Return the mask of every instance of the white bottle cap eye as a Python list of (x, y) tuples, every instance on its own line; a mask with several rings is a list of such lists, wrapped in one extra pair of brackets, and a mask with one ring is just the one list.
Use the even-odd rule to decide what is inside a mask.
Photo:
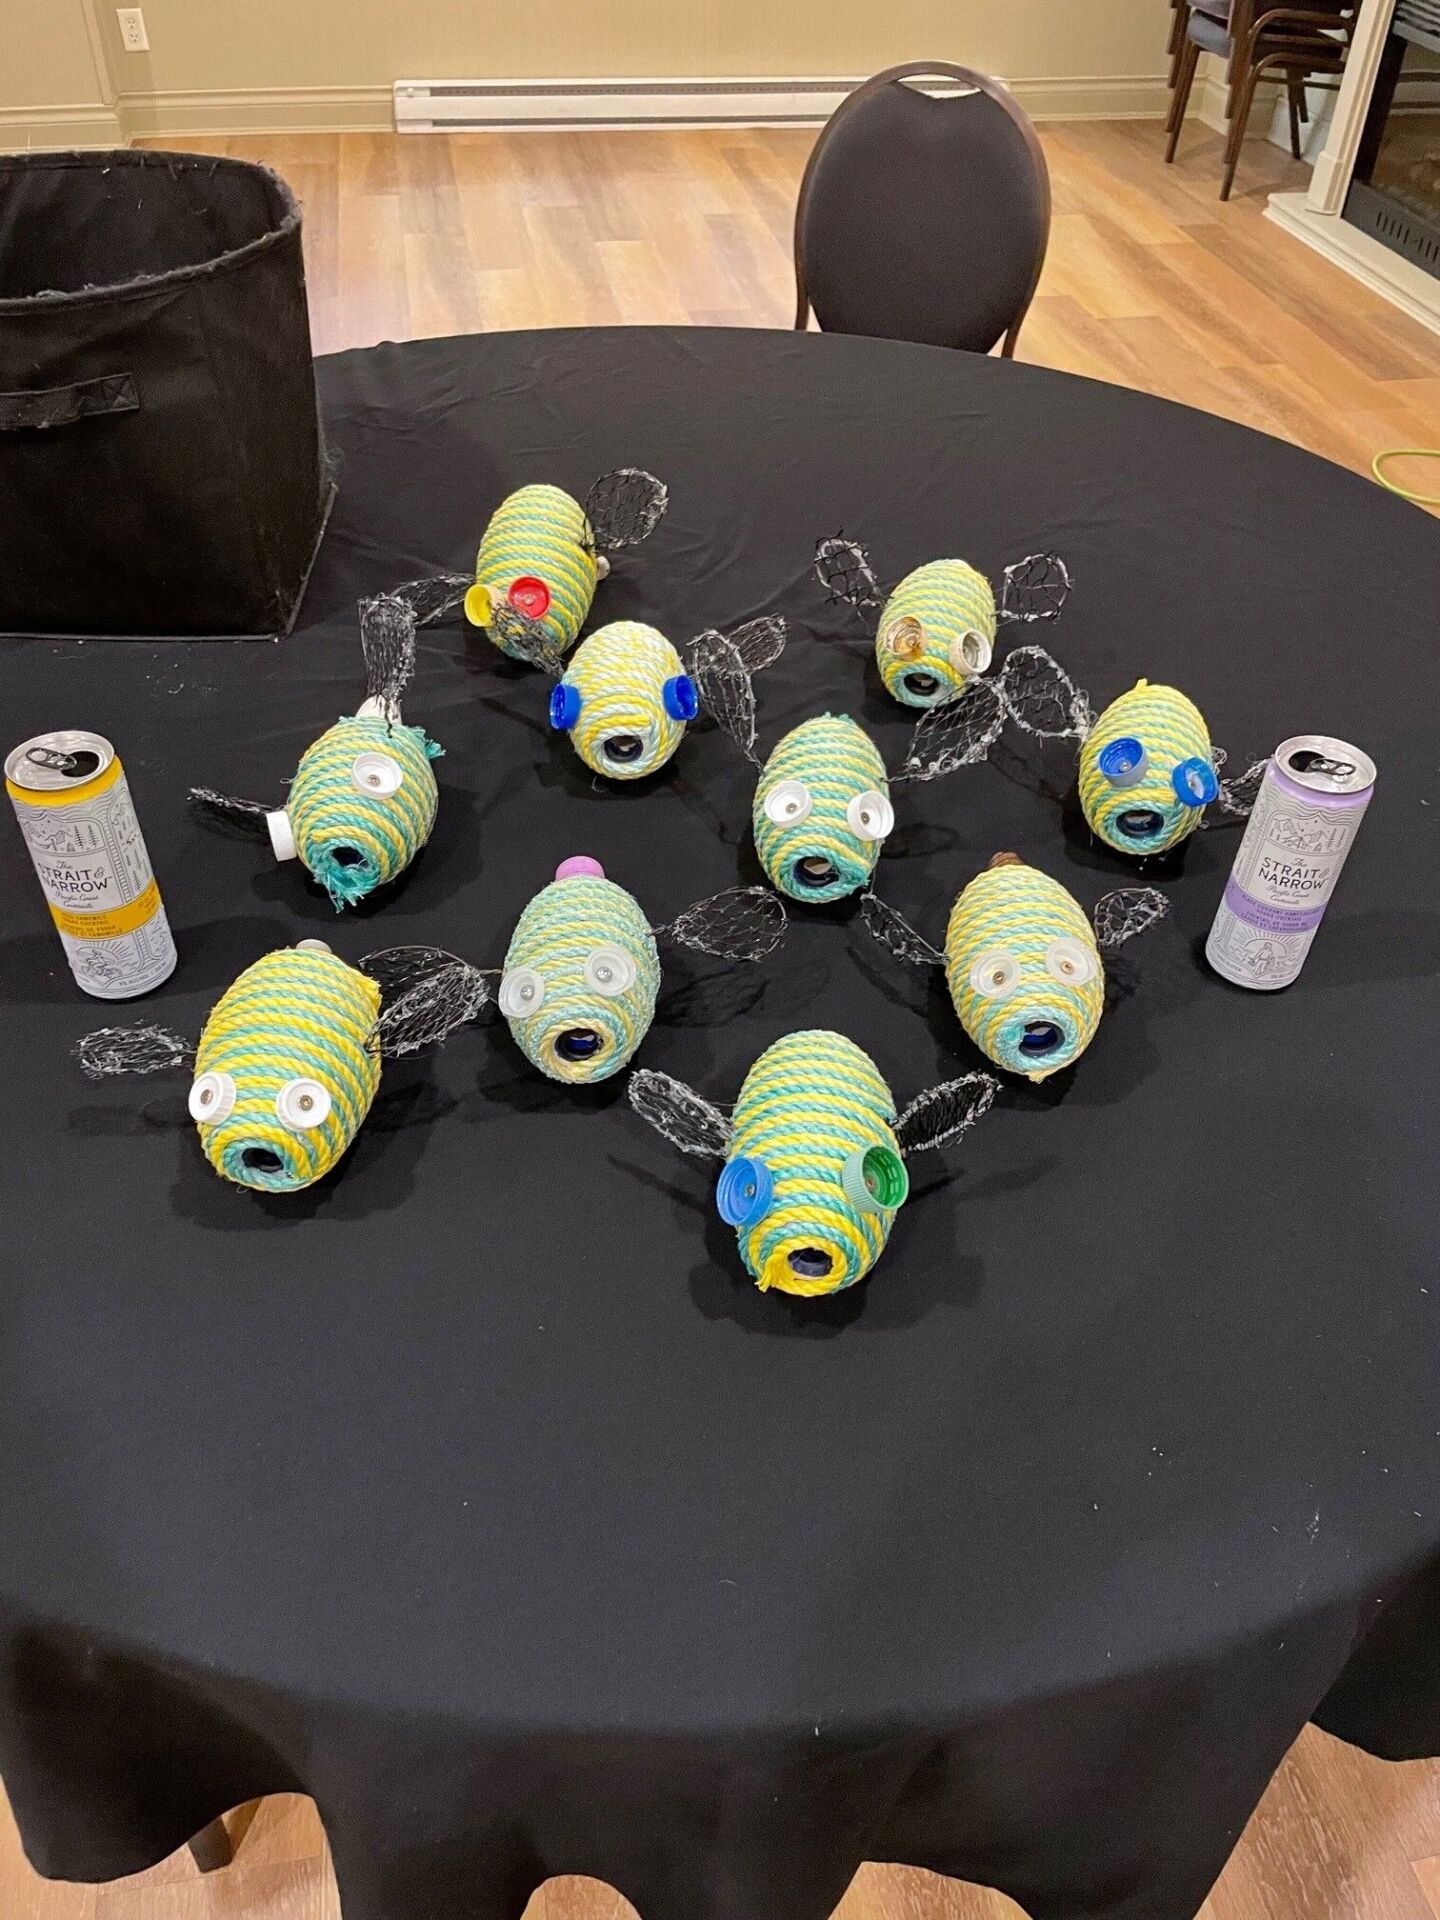
[(846, 816), (850, 828), (862, 841), (875, 842), (885, 839), (894, 828), (894, 809), (887, 796), (878, 790), (868, 790), (852, 798), (847, 805)]
[(332, 953), (332, 949), (327, 942), (316, 937), (309, 937), (296, 943), (297, 951)]
[(498, 996), (498, 1003), (502, 1013), (508, 1018), (525, 1018), (538, 1011), (545, 999), (545, 983), (543, 977), (533, 969), (520, 967), (506, 974), (502, 980)]
[(1045, 961), (1047, 971), (1057, 980), (1069, 985), (1081, 985), (1093, 978), (1098, 969), (1094, 954), (1088, 950), (1084, 943), (1074, 937), (1061, 937), (1050, 943), (1046, 950)]
[(969, 629), (956, 637), (949, 649), (950, 663), (957, 673), (964, 675), (983, 673), (989, 668), (993, 655), (993, 642), (984, 634), (976, 629)]
[(403, 783), (404, 775), (400, 764), (390, 756), (379, 752), (370, 751), (359, 754), (351, 767), (352, 782), (359, 792), (383, 796), (393, 794)]
[(623, 994), (635, 982), (636, 966), (630, 956), (616, 946), (604, 945), (595, 949), (587, 956), (584, 967), (584, 978), (590, 988), (604, 995), (613, 996)]
[(1002, 999), (1014, 991), (1020, 980), (1020, 964), (1015, 954), (1008, 950), (998, 948), (988, 950), (977, 959), (970, 970), (969, 982), (974, 991), (986, 998)]
[(300, 1078), (287, 1082), (278, 1091), (275, 1100), (276, 1113), (282, 1124), (293, 1130), (302, 1131), (322, 1126), (329, 1115), (333, 1104), (326, 1088), (316, 1080)]
[(297, 849), (287, 811), (283, 809), (267, 813), (265, 819), (273, 852), (278, 861), (287, 861), (297, 858)]
[(763, 803), (763, 809), (770, 822), (779, 825), (792, 825), (804, 820), (810, 814), (813, 803), (809, 789), (799, 780), (786, 780), (780, 782), (768, 792)]
[(197, 1076), (190, 1089), (187, 1104), (190, 1115), (198, 1124), (214, 1124), (224, 1120), (232, 1111), (236, 1103), (237, 1091), (233, 1078), (227, 1073), (210, 1071)]

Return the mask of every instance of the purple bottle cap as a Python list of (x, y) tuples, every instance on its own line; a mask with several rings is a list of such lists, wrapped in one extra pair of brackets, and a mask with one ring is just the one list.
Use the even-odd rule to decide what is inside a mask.
[(554, 877), (557, 881), (572, 877), (590, 877), (605, 878), (603, 866), (591, 857), (582, 855), (568, 858), (557, 867)]

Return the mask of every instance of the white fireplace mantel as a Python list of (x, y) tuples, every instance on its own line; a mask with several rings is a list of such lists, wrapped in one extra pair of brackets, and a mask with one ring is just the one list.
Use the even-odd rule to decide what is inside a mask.
[(1316, 160), (1309, 192), (1272, 194), (1266, 216), (1429, 327), (1440, 333), (1440, 281), (1345, 221), (1342, 215), (1396, 0), (1363, 0), (1324, 150)]

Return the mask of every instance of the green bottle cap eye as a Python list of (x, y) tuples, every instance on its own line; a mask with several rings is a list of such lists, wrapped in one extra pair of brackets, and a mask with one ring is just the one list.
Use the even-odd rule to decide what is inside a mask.
[(908, 1174), (902, 1158), (888, 1147), (876, 1146), (857, 1151), (849, 1156), (842, 1170), (842, 1186), (851, 1204), (864, 1211), (894, 1211), (906, 1200), (909, 1188)]

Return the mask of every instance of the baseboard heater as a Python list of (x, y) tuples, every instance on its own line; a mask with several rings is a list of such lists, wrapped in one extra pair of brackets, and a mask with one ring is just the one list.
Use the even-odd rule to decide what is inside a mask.
[[(394, 118), (397, 132), (491, 129), (738, 125), (806, 125), (823, 123), (860, 79), (810, 78), (760, 79), (720, 78), (703, 80), (451, 81), (401, 80), (394, 83)], [(923, 91), (940, 94), (969, 91), (955, 82), (926, 82)]]

